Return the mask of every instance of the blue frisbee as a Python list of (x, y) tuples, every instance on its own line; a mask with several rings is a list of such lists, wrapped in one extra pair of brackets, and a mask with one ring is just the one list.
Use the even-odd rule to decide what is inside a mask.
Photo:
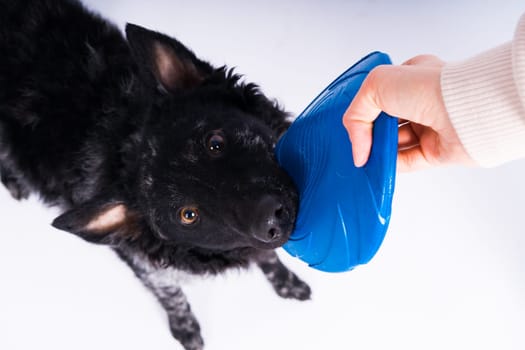
[(366, 165), (360, 168), (354, 166), (352, 156), (352, 146), (342, 122), (343, 115), (368, 73), (376, 66), (392, 63), (385, 53), (375, 52), (365, 57), (342, 74), (314, 99), (292, 124), (280, 140), (276, 148), (276, 159), (293, 179), (298, 189), (300, 198), (298, 214), (294, 231), (283, 249), (316, 269), (329, 272), (339, 272), (351, 270), (358, 265), (365, 264), (373, 258), (383, 241), (389, 224), (395, 181), (398, 135), (397, 119), (382, 113), (374, 123), (373, 132), (373, 144), (370, 157)]

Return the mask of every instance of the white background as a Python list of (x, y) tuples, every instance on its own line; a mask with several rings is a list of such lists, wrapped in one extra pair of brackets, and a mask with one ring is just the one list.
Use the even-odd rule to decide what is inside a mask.
[[(185, 290), (201, 323), (208, 349), (302, 349), (525, 349), (525, 238), (522, 220), (525, 216), (525, 161), (517, 161), (495, 169), (445, 168), (398, 176), (391, 225), (382, 248), (371, 263), (347, 274), (327, 274), (312, 270), (280, 251), (281, 258), (313, 287), (313, 301), (303, 303), (279, 299), (258, 270), (230, 273), (225, 276), (196, 282)], [(250, 80), (259, 83), (267, 95), (275, 97), (293, 114), (299, 113), (317, 93), (343, 70), (372, 50), (388, 52), (397, 64), (419, 53), (434, 53), (446, 60), (462, 59), (510, 39), (525, 4), (521, 1), (378, 1), (202, 1), (87, 1), (88, 5), (115, 21), (122, 29), (126, 20), (173, 35), (213, 64), (234, 66)], [(164, 312), (124, 264), (106, 248), (91, 245), (49, 226), (57, 211), (44, 208), (36, 198), (18, 204), (1, 187), (0, 191), (0, 350), (37, 349), (181, 349), (169, 334)]]

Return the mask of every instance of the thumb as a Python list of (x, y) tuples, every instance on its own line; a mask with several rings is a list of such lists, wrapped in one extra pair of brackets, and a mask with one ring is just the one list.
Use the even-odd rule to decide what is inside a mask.
[(378, 82), (385, 73), (383, 72), (390, 66), (378, 66), (372, 70), (363, 82), (361, 87), (343, 116), (343, 123), (347, 131), (352, 144), (353, 156), (355, 166), (360, 167), (366, 164), (370, 153), (372, 142), (372, 135), (373, 123), (380, 113), (382, 109), (377, 102), (378, 98), (377, 94), (378, 88)]

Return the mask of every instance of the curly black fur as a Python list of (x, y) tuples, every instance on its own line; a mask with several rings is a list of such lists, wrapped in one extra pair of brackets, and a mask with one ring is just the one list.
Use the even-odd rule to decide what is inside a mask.
[(253, 262), (258, 264), (281, 296), (302, 299), (309, 298), (310, 289), (282, 265), (272, 250), (286, 242), (293, 227), (297, 204), (297, 193), (290, 179), (276, 164), (273, 154), (275, 143), (288, 126), (287, 116), (276, 103), (266, 98), (255, 84), (242, 82), (242, 77), (226, 67), (217, 68), (201, 60), (174, 38), (130, 24), (126, 28), (126, 37), (113, 25), (73, 0), (0, 0), (0, 179), (16, 200), (35, 192), (48, 204), (60, 207), (65, 212), (52, 223), (55, 227), (75, 234), (90, 242), (110, 245), (134, 270), (137, 275), (159, 299), (168, 312), (172, 333), (188, 349), (200, 349), (202, 345), (198, 325), (180, 288), (160, 276), (180, 270), (195, 274), (215, 274), (229, 268), (246, 267)]

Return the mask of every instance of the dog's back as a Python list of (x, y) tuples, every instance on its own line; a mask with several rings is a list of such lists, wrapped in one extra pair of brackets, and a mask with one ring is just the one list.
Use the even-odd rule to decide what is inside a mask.
[[(96, 165), (97, 159), (77, 159), (82, 147), (89, 147), (84, 141), (90, 135), (97, 135), (99, 147), (105, 147), (113, 136), (104, 131), (104, 121), (108, 116), (116, 118), (127, 113), (112, 113), (115, 106), (122, 108), (133, 108), (125, 93), (132, 82), (127, 81), (132, 66), (128, 47), (120, 31), (101, 18), (86, 11), (81, 4), (75, 1), (46, 0), (40, 1), (9, 0), (0, 2), (0, 102), (0, 173), (15, 197), (27, 196), (27, 187), (34, 187), (49, 202), (66, 205), (82, 200), (70, 190), (75, 183), (83, 183), (85, 191), (90, 191), (88, 183), (79, 169)], [(67, 184), (62, 179), (69, 179)]]

